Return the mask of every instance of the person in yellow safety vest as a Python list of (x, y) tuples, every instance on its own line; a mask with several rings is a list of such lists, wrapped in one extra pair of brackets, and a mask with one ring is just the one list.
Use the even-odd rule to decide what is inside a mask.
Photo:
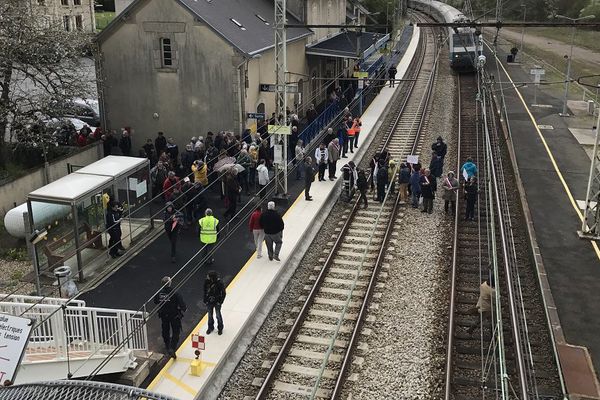
[(360, 119), (360, 117), (355, 117), (357, 118), (354, 118), (352, 129), (354, 130), (354, 147), (358, 149), (358, 142), (359, 136), (361, 129), (362, 123)]
[[(200, 241), (203, 247), (201, 257), (203, 259), (209, 254), (217, 240), (218, 233), (219, 229), (219, 220), (213, 216), (213, 211), (208, 207), (205, 211), (205, 216), (198, 221), (199, 225), (199, 235)], [(207, 262), (208, 265), (214, 263), (214, 259), (211, 254), (211, 258)]]

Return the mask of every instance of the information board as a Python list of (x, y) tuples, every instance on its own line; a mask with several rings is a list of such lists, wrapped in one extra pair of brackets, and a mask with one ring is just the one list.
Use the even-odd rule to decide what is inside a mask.
[(19, 366), (26, 347), (28, 343), (32, 327), (32, 323), (30, 319), (0, 313), (0, 383), (3, 384), (7, 381), (14, 382), (17, 370)]

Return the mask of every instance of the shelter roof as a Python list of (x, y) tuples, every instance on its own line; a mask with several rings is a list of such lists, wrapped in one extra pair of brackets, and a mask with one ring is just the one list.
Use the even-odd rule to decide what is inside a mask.
[(306, 55), (311, 55), (357, 59), (362, 57), (366, 50), (373, 46), (377, 47), (378, 43), (385, 35), (379, 33), (369, 32), (362, 32), (360, 35), (360, 57), (357, 57), (357, 32), (353, 31), (345, 31), (337, 34), (329, 38), (312, 45), (308, 45), (306, 51)]
[(76, 173), (81, 174), (87, 174), (107, 176), (114, 178), (120, 176), (126, 175), (130, 172), (148, 163), (148, 159), (136, 157), (120, 156), (109, 155), (87, 166), (77, 170)]
[(27, 197), (31, 200), (45, 200), (64, 203), (70, 203), (83, 197), (88, 194), (98, 191), (112, 181), (112, 177), (106, 176), (80, 174), (72, 173), (38, 189), (30, 193)]

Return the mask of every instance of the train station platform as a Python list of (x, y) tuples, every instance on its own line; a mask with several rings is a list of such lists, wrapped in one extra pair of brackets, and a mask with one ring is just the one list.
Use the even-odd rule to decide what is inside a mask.
[[(570, 395), (588, 399), (600, 399), (600, 389), (595, 371), (600, 370), (600, 288), (600, 251), (597, 243), (579, 238), (577, 231), (581, 229), (582, 216), (581, 201), (585, 199), (590, 163), (590, 159), (582, 145), (575, 136), (582, 133), (570, 128), (576, 122), (558, 115), (562, 110), (562, 97), (552, 96), (550, 90), (537, 90), (537, 106), (532, 106), (534, 99), (534, 85), (515, 88), (511, 82), (532, 82), (532, 77), (527, 69), (515, 64), (505, 64), (506, 54), (498, 53), (501, 61), (499, 81), (503, 82), (510, 132), (519, 174), (528, 207), (525, 214), (529, 214), (537, 243), (534, 249), (534, 256), (542, 282), (542, 288), (567, 391)], [(497, 71), (493, 57), (488, 51), (487, 66), (495, 76)], [(546, 278), (550, 287), (544, 287)]]
[[(219, 336), (215, 332), (205, 338), (206, 350), (202, 352), (197, 375), (191, 375), (191, 366), (195, 359), (190, 333), (177, 350), (177, 358), (169, 360), (148, 387), (153, 391), (170, 395), (183, 400), (198, 398), (207, 399), (216, 398), (248, 346), (287, 282), (300, 262), (305, 252), (338, 198), (341, 179), (336, 181), (314, 182), (311, 189), (312, 202), (305, 201), (303, 192), (299, 193), (289, 208), (283, 215), (285, 226), (280, 262), (271, 261), (265, 256), (258, 260), (254, 252), (227, 286), (227, 297), (222, 307), (224, 322), (223, 334)], [(353, 154), (348, 152), (348, 158), (340, 160), (339, 168), (349, 161), (358, 160), (365, 154), (378, 129), (388, 105), (400, 85), (392, 89), (385, 86), (363, 114), (360, 146)], [(405, 53), (397, 66), (399, 80), (404, 75), (416, 50), (419, 34), (415, 28)], [(202, 335), (206, 333), (207, 317), (205, 314), (191, 332)], [(195, 301), (201, 301), (201, 282), (196, 282), (197, 291)]]

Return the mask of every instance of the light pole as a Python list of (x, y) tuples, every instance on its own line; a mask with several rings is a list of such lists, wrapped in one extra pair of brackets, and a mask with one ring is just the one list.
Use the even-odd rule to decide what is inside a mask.
[[(567, 106), (569, 86), (570, 82), (570, 78), (571, 64), (573, 51), (575, 31), (575, 24), (572, 27), (571, 37), (570, 54), (568, 57), (567, 70), (565, 85), (565, 89), (562, 113), (559, 114), (564, 117), (569, 116)], [(595, 18), (595, 15), (590, 15), (579, 18), (573, 18), (561, 15), (556, 15), (555, 18), (559, 18), (568, 20), (574, 23), (586, 19)]]
[[(520, 45), (519, 49), (519, 53), (522, 54), (523, 48), (524, 37), (525, 29), (525, 25), (523, 25), (522, 30)], [(526, 4), (522, 2), (521, 6), (523, 10), (523, 23), (525, 23), (526, 19)]]

